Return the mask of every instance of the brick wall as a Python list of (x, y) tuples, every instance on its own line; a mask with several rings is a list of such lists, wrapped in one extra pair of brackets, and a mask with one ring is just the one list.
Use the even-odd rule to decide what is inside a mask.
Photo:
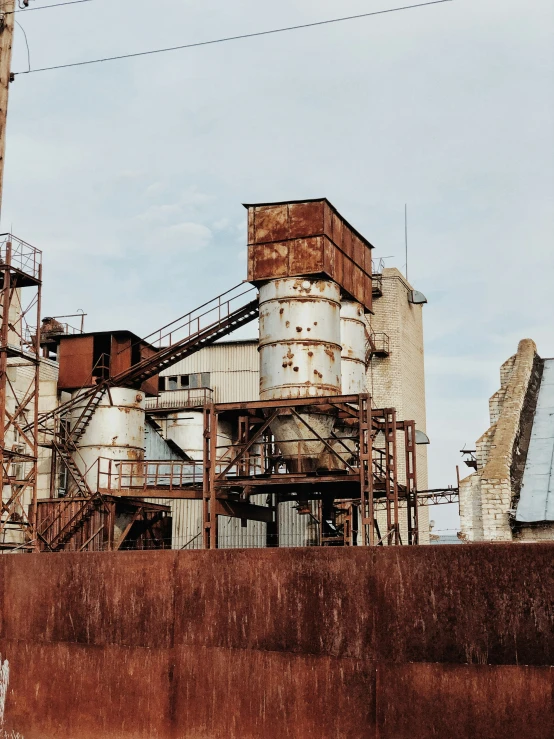
[[(382, 275), (382, 296), (374, 299), (373, 305), (374, 315), (370, 317), (371, 329), (376, 333), (386, 333), (389, 338), (389, 357), (373, 357), (367, 375), (367, 387), (372, 396), (374, 407), (396, 407), (398, 420), (415, 420), (417, 429), (426, 432), (425, 380), (423, 334), (423, 306), (410, 303), (408, 298), (412, 288), (397, 268), (386, 268)], [(428, 488), (427, 447), (419, 444), (416, 452), (417, 474), (417, 488), (423, 490)], [(421, 507), (419, 513), (420, 543), (429, 543), (429, 507)], [(398, 469), (400, 482), (405, 482), (405, 462), (403, 437), (399, 433), (398, 444)], [(406, 514), (401, 511), (401, 533), (403, 541), (407, 540)], [(382, 533), (386, 530), (384, 514), (379, 513), (377, 517)]]

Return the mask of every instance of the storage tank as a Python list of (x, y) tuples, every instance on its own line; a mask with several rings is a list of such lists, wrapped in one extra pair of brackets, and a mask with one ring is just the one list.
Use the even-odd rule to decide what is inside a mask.
[(368, 336), (363, 307), (359, 303), (349, 300), (342, 300), (340, 311), (340, 332), (342, 349), (341, 354), (341, 376), (342, 394), (348, 395), (364, 393), (366, 389), (366, 349), (368, 342)]
[[(368, 334), (362, 305), (354, 301), (342, 299), (340, 313), (340, 332), (342, 349), (341, 354), (341, 384), (342, 394), (348, 395), (366, 392), (366, 349), (368, 341)], [(327, 450), (322, 460), (328, 469), (346, 469), (346, 462), (351, 463), (358, 444), (358, 434), (357, 427), (353, 427), (344, 421), (337, 421), (333, 432), (341, 440), (330, 442), (337, 455)], [(337, 457), (338, 453), (343, 461)]]
[[(112, 460), (143, 461), (145, 453), (145, 408), (144, 393), (130, 388), (111, 388), (109, 393), (104, 393), (81, 437), (77, 441), (77, 449), (72, 456), (92, 489), (96, 490), (98, 478), (98, 467), (96, 463), (99, 457), (107, 458)], [(83, 403), (76, 403), (71, 412), (71, 425), (74, 426), (78, 421), (88, 401), (84, 399)], [(102, 479), (99, 487), (107, 487), (107, 479)], [(102, 470), (107, 470), (107, 463), (102, 463)], [(132, 484), (139, 484), (141, 479), (137, 479)], [(137, 470), (140, 478), (140, 466)], [(83, 391), (79, 391), (74, 395), (78, 395)]]
[[(193, 460), (202, 462), (204, 450), (204, 417), (202, 411), (196, 409), (176, 412), (168, 414), (167, 420), (166, 437), (174, 442)], [(217, 458), (228, 458), (229, 454), (228, 448), (232, 442), (232, 430), (231, 425), (218, 419), (217, 438)]]
[[(327, 279), (289, 277), (270, 281), (259, 288), (260, 317), (259, 340), (260, 364), (260, 400), (267, 400), (325, 396), (340, 394), (341, 379), (340, 308), (340, 291), (338, 285)], [(270, 427), (290, 472), (312, 472), (320, 466), (320, 457), (325, 447), (303, 423), (293, 415), (278, 417)], [(299, 410), (300, 415), (320, 437), (329, 438), (335, 422), (334, 414)]]

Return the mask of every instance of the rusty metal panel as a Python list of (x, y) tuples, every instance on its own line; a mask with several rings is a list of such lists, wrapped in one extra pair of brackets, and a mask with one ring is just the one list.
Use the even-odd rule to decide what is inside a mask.
[[(373, 550), (366, 548), (346, 550), (311, 548), (297, 549), (228, 550), (189, 552), (177, 560), (175, 592), (175, 644), (238, 649), (256, 649), (342, 657), (371, 658), (373, 647), (374, 614), (371, 607), (372, 597)], [(226, 603), (223, 615), (221, 603)]]
[[(353, 244), (357, 238), (352, 232), (349, 228), (344, 228), (342, 234), (342, 250), (348, 257), (353, 258), (354, 254), (354, 248)], [(371, 252), (368, 250), (370, 254)]]
[(175, 649), (175, 725), (187, 729), (178, 735), (205, 739), (338, 739), (375, 739), (375, 673), (373, 664), (366, 660), (339, 659), (258, 651), (201, 648), (184, 646)]
[(288, 274), (291, 276), (300, 275), (317, 274), (324, 271), (323, 242), (322, 236), (303, 239), (296, 239), (290, 243), (289, 250), (289, 261)]
[[(332, 216), (332, 232), (331, 239), (336, 246), (343, 251), (343, 222), (341, 218), (338, 213), (334, 212)], [(347, 254), (347, 256), (351, 257), (351, 254)]]
[(9, 663), (9, 679), (2, 736), (24, 739), (171, 739), (171, 652), (163, 649), (130, 648), (117, 646), (94, 647), (67, 643), (39, 644), (28, 642), (0, 640), (0, 653)]
[[(326, 199), (311, 201), (254, 205), (248, 206), (248, 279), (254, 283), (281, 277), (322, 273), (333, 279), (370, 312), (372, 299), (371, 280), (371, 244), (360, 235), (336, 210)], [(354, 264), (363, 276), (354, 276), (352, 272)]]
[(452, 739), (467, 739), (471, 737), (482, 737), (488, 739), (544, 739), (552, 734), (554, 723), (554, 706), (552, 692), (554, 677), (554, 668), (548, 667), (469, 665), (414, 664), (394, 665), (380, 663), (377, 668), (376, 694), (378, 738), (383, 739), (423, 739), (441, 737)]
[(352, 270), (353, 278), (353, 283), (352, 294), (356, 301), (363, 305), (365, 303), (364, 280), (365, 276), (361, 269), (356, 265), (358, 264), (353, 264)]
[(262, 206), (254, 210), (253, 233), (249, 235), (249, 243), (263, 243), (283, 241), (289, 239), (289, 217), (287, 204), (280, 204), (282, 205)]
[(250, 246), (248, 251), (252, 254), (253, 268), (252, 280), (262, 280), (282, 276), (286, 276), (288, 272), (288, 262), (289, 242)]
[(111, 339), (110, 366), (110, 374), (113, 376), (128, 369), (131, 365), (132, 361), (132, 351), (131, 347), (132, 343), (132, 339), (130, 335), (126, 334), (112, 334)]
[(344, 256), (343, 261), (343, 278), (342, 285), (349, 294), (353, 295), (353, 289), (354, 285), (353, 278), (353, 262), (348, 257)]
[(376, 616), (376, 642), (377, 658), (398, 662), (418, 661), (468, 663), (554, 665), (554, 605), (552, 597), (554, 586), (552, 563), (554, 544), (499, 544), (429, 547), (376, 548), (375, 559), (373, 606)]
[(326, 251), (329, 255), (328, 259), (329, 269), (333, 270), (334, 278), (340, 286), (344, 284), (344, 263), (347, 258), (343, 252), (335, 249), (331, 241), (325, 238), (326, 246)]
[[(156, 374), (144, 381), (141, 385), (141, 390), (148, 396), (154, 396), (158, 394), (159, 384), (159, 375)], [(141, 344), (140, 349), (140, 360), (145, 359), (153, 356), (157, 354), (157, 351), (152, 347), (145, 344)]]
[(153, 648), (169, 647), (172, 642), (173, 618), (173, 571), (176, 553), (168, 550), (159, 552), (79, 553), (63, 553), (28, 556), (13, 556), (5, 574), (4, 598), (11, 606), (3, 612), (3, 637), (30, 642), (50, 642), (54, 641), (75, 642), (98, 646), (112, 644)]
[(81, 337), (79, 336), (68, 338), (61, 337), (59, 348), (59, 365), (58, 388), (60, 390), (80, 388), (84, 386), (92, 384), (91, 376), (93, 365), (93, 351), (94, 337), (91, 335)]
[[(168, 739), (183, 736), (224, 739), (343, 737), (347, 739), (389, 739), (481, 736), (490, 739), (543, 739), (552, 723), (552, 669), (521, 664), (551, 665), (554, 657), (552, 543), (450, 547), (236, 550), (201, 552), (106, 553), (10, 556), (0, 558), (1, 654), (11, 669), (4, 728), (32, 739), (148, 737)], [(467, 661), (512, 663), (508, 666), (466, 665)]]
[(324, 201), (315, 202), (294, 203), (289, 206), (289, 234), (288, 238), (296, 238), (324, 233)]

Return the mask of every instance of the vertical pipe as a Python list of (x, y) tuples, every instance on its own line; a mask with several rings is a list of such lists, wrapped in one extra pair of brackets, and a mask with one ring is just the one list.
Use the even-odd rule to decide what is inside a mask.
[(39, 552), (38, 537), (36, 532), (37, 518), (37, 510), (38, 504), (37, 497), (38, 475), (38, 455), (39, 451), (38, 442), (38, 426), (39, 404), (40, 380), (40, 361), (41, 303), (42, 273), (42, 264), (39, 264), (38, 269), (37, 303), (36, 310), (36, 333), (34, 345), (35, 361), (35, 380), (33, 414), (33, 450), (34, 462), (32, 496), (31, 506), (29, 519), (29, 533), (34, 543), (34, 551)]
[(216, 472), (217, 450), (217, 438), (218, 416), (212, 404), (212, 431), (210, 439), (210, 459), (209, 470), (210, 492), (210, 549), (216, 549), (218, 545), (218, 522), (217, 505), (215, 480)]
[[(11, 287), (10, 283), (11, 251), (11, 242), (7, 241), (6, 248), (5, 268), (3, 272), (4, 277), (0, 295), (2, 311), (2, 319), (0, 329), (0, 473), (1, 477), (0, 498), (3, 504), (4, 486), (10, 484), (6, 474), (4, 453), (5, 443), (5, 430), (7, 417), (6, 410), (7, 398), (6, 394), (7, 376), (7, 353), (9, 326), (9, 312)], [(0, 518), (0, 533), (4, 528)], [(7, 516), (11, 515), (8, 510)]]
[(209, 461), (209, 457), (211, 446), (211, 436), (212, 430), (211, 426), (212, 418), (212, 405), (204, 406), (203, 413), (204, 422), (202, 463), (203, 473), (203, 506), (202, 510), (203, 524), (203, 549), (208, 549), (210, 546), (210, 514), (209, 510), (210, 488)]

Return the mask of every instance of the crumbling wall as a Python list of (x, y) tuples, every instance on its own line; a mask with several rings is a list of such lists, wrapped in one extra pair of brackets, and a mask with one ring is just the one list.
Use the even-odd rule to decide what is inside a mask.
[(29, 739), (378, 739), (481, 736), (490, 739), (543, 739), (554, 718), (551, 698), (554, 655), (553, 569), (554, 543), (549, 544), (418, 547), (232, 550), (175, 552), (75, 553), (0, 557), (0, 655), (9, 669), (3, 729)]
[(510, 511), (514, 503), (514, 489), (521, 485), (521, 481), (530, 431), (540, 380), (541, 362), (537, 355), (535, 343), (528, 338), (519, 342), (517, 353), (501, 366), (501, 388), (492, 397), (489, 404), (491, 426), (477, 442), (477, 471), (460, 482), (460, 510), (462, 534), (471, 541), (512, 541)]

